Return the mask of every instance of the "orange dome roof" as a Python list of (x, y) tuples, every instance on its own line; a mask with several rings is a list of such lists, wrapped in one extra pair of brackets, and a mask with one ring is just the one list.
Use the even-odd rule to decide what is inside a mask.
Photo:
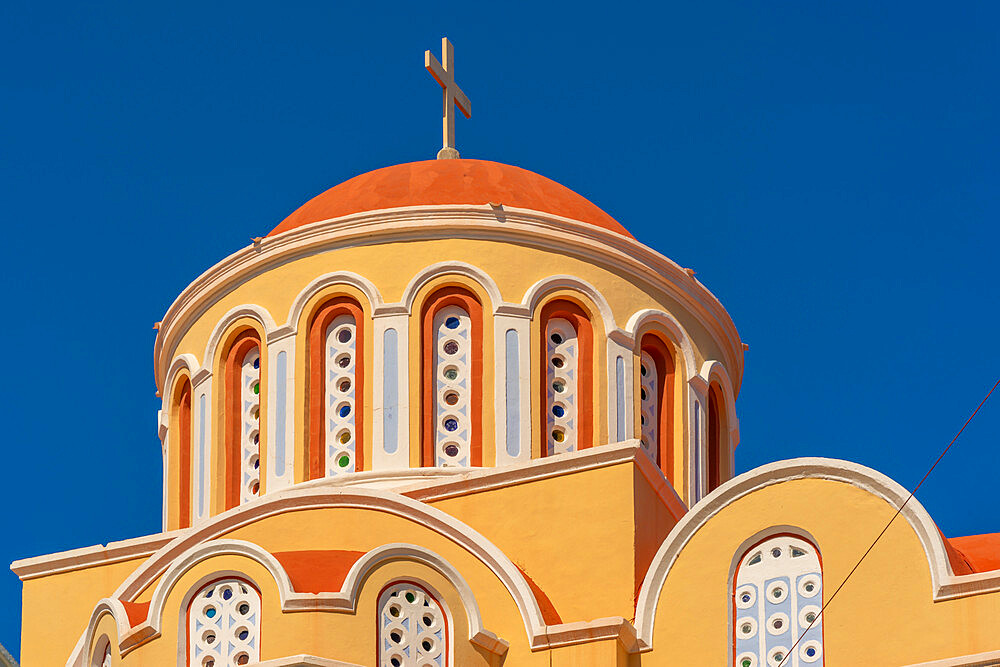
[(488, 161), (465, 159), (417, 161), (388, 167), (357, 176), (326, 191), (307, 202), (290, 215), (271, 232), (271, 236), (311, 223), (355, 213), (415, 205), (467, 204), (482, 205), (492, 202), (515, 208), (531, 209), (578, 220), (630, 237), (629, 232), (600, 208), (582, 196), (548, 178), (518, 167)]

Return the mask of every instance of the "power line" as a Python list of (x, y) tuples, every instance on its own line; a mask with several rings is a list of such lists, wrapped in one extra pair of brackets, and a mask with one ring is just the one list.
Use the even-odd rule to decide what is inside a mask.
[(906, 499), (899, 507), (882, 530), (827, 601), (822, 606), (820, 611), (795, 642), (777, 667), (784, 667), (784, 666), (806, 634), (820, 619), (826, 609), (886, 532), (907, 504), (914, 496), (919, 489), (989, 398), (1000, 383), (1000, 379), (998, 379), (940, 455)]

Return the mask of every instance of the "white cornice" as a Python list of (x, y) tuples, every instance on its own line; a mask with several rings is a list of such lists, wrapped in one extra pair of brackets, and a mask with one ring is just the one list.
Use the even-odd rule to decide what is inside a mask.
[(499, 221), (493, 208), (485, 204), (481, 206), (467, 205), (416, 206), (361, 213), (309, 224), (263, 240), (258, 244), (237, 251), (202, 274), (181, 293), (164, 316), (154, 346), (156, 386), (162, 390), (163, 379), (174, 348), (188, 326), (222, 296), (241, 282), (283, 263), (327, 249), (382, 243), (447, 238), (463, 238), (513, 242), (575, 255), (593, 262), (612, 266), (617, 273), (659, 287), (683, 304), (716, 339), (738, 390), (743, 370), (742, 344), (732, 320), (716, 297), (704, 286), (674, 262), (634, 239), (587, 223), (527, 209), (505, 208), (503, 222)]
[(987, 651), (988, 652), (918, 663), (909, 665), (908, 667), (997, 667), (1000, 663), (1000, 650)]
[(254, 663), (248, 667), (362, 667), (355, 663), (351, 663), (308, 655), (303, 654), (301, 655), (291, 656)]
[[(656, 467), (641, 450), (636, 439), (502, 467), (469, 469), (453, 468), (422, 468), (381, 471), (366, 471), (338, 477), (324, 478), (296, 484), (293, 488), (303, 491), (318, 489), (347, 489), (361, 487), (393, 491), (422, 502), (431, 502), (505, 487), (634, 461), (641, 472), (677, 519), (687, 511), (686, 506)], [(106, 546), (98, 545), (18, 560), (10, 568), (23, 580), (82, 569), (151, 555), (177, 537), (194, 529), (189, 528), (110, 543)]]
[(16, 560), (10, 565), (10, 569), (23, 581), (35, 578), (143, 557), (151, 555), (185, 531), (173, 531), (108, 543), (104, 545), (96, 545), (52, 554)]

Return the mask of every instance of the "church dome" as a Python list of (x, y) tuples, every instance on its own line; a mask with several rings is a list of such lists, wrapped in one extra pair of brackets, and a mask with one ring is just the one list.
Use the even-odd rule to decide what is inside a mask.
[(566, 187), (541, 175), (518, 167), (490, 161), (467, 159), (415, 161), (383, 168), (360, 175), (333, 187), (305, 203), (290, 215), (268, 235), (273, 236), (312, 223), (356, 213), (411, 206), (464, 204), (479, 205), (493, 203), (512, 208), (529, 209), (577, 220), (632, 238), (626, 229), (598, 206)]

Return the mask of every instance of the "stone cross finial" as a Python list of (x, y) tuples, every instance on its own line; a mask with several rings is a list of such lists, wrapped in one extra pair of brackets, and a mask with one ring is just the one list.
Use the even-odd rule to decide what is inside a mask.
[(454, 159), (459, 158), (459, 153), (455, 147), (455, 129), (454, 106), (458, 106), (466, 118), (471, 118), (471, 103), (456, 83), (454, 77), (454, 59), (453, 46), (445, 36), (442, 40), (442, 54), (443, 66), (429, 50), (425, 51), (425, 67), (432, 75), (443, 89), (444, 108), (443, 113), (443, 146), (437, 155), (437, 159)]

